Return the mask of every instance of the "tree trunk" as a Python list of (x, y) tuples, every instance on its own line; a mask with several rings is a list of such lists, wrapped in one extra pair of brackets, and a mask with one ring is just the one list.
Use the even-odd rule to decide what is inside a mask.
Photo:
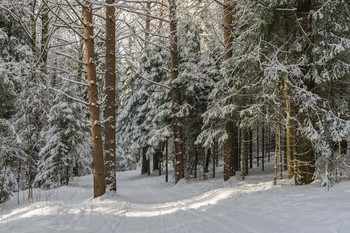
[(166, 182), (168, 182), (168, 139), (166, 139)]
[(242, 163), (241, 159), (242, 161), (241, 155), (242, 157), (242, 130), (240, 129), (238, 129), (237, 134), (238, 134), (237, 136), (238, 144), (237, 142), (238, 146), (238, 157), (237, 155), (238, 163), (238, 167), (237, 171), (240, 170), (241, 170), (241, 161)]
[(216, 164), (217, 150), (217, 146), (215, 138), (214, 140), (213, 150), (212, 157), (213, 162), (212, 160), (213, 169), (212, 172), (213, 170), (213, 178), (215, 178), (216, 168)]
[(88, 89), (89, 103), (90, 121), (92, 142), (93, 156), (93, 166), (94, 188), (94, 198), (101, 196), (105, 193), (105, 179), (102, 141), (101, 126), (100, 118), (99, 114), (98, 93), (96, 79), (96, 70), (94, 50), (92, 12), (92, 4), (86, 1), (85, 0), (83, 8), (84, 32), (85, 42), (85, 58), (87, 66), (87, 73)]
[(268, 164), (270, 162), (270, 158), (271, 146), (271, 132), (270, 125), (268, 125), (268, 144), (266, 149), (267, 149)]
[(211, 154), (211, 149), (209, 148), (206, 155), (205, 165), (204, 172), (207, 172), (205, 173), (209, 172), (209, 166)]
[(159, 35), (161, 33), (161, 31), (163, 24), (163, 19), (162, 21), (163, 15), (163, 4), (164, 0), (160, 0), (160, 4), (161, 2), (160, 6), (159, 19), (160, 17), (159, 21), (158, 28), (159, 29), (157, 30)]
[[(115, 7), (111, 6), (106, 6), (106, 40), (105, 44), (106, 48), (106, 69), (105, 80), (106, 90), (105, 88), (106, 102), (104, 112), (104, 116), (106, 120), (105, 127), (105, 140), (104, 144), (105, 154), (105, 167), (106, 185), (108, 189), (112, 191), (116, 191), (116, 111), (115, 109), (116, 105), (115, 94), (116, 96), (115, 85), (116, 74), (115, 72), (116, 64), (115, 49)], [(107, 0), (106, 3), (109, 4), (113, 4), (116, 0)]]
[(158, 170), (162, 169), (160, 167), (160, 163), (162, 155), (161, 149), (159, 148), (157, 149), (155, 149), (155, 153), (153, 155), (153, 171)]
[(49, 11), (46, 5), (44, 4), (41, 11), (42, 13), (42, 19), (41, 46), (41, 69), (44, 74), (47, 74), (47, 65), (48, 51), (49, 45), (48, 47), (49, 33)]
[(296, 168), (295, 181), (297, 185), (309, 184), (313, 181), (313, 177), (315, 170), (315, 153), (313, 149), (313, 147), (310, 141), (300, 134), (297, 138), (297, 151), (295, 156), (296, 158)]
[(252, 130), (249, 130), (249, 163), (250, 161), (249, 166), (249, 168), (252, 169), (253, 167), (253, 134)]
[(259, 141), (259, 126), (256, 130), (256, 135), (257, 133), (256, 138), (256, 146), (257, 144), (256, 151), (257, 166), (258, 168), (259, 166), (259, 146), (260, 148)]
[(284, 84), (284, 93), (286, 100), (286, 150), (287, 164), (288, 178), (290, 179), (293, 177), (294, 173), (294, 172), (292, 168), (292, 147), (291, 142), (292, 132), (291, 134), (292, 129), (292, 125), (290, 117), (291, 115), (291, 103), (289, 99), (288, 86), (287, 79), (286, 77)]
[(184, 162), (183, 155), (182, 134), (182, 130), (181, 119), (178, 115), (181, 107), (180, 90), (177, 83), (178, 71), (178, 53), (177, 30), (176, 2), (175, 0), (169, 0), (170, 20), (170, 47), (171, 67), (172, 89), (172, 105), (173, 121), (175, 153), (176, 164), (175, 165), (175, 183), (177, 183), (180, 179), (184, 178)]
[[(296, 152), (295, 156), (296, 162), (296, 169), (295, 180), (297, 185), (309, 184), (313, 181), (313, 177), (315, 170), (315, 152), (312, 144), (307, 138), (300, 134), (295, 137)], [(312, 7), (312, 0), (297, 0), (297, 17), (304, 17), (307, 13), (311, 11)], [(303, 27), (305, 31), (311, 29), (312, 25), (311, 19), (305, 19)], [(310, 80), (304, 80), (307, 87), (310, 92), (315, 86), (314, 80), (312, 79)], [(304, 115), (306, 113), (299, 113), (298, 116), (300, 122), (305, 122), (303, 121), (308, 117)], [(308, 55), (311, 60), (313, 60), (312, 52), (309, 52)]]
[(262, 145), (262, 171), (264, 171), (265, 159), (265, 126), (262, 126), (262, 143), (261, 141)]
[(198, 158), (198, 149), (197, 147), (195, 151), (195, 155), (194, 170), (194, 178), (197, 178), (197, 172)]
[(146, 46), (150, 39), (150, 33), (149, 35), (150, 29), (150, 23), (151, 19), (150, 17), (151, 11), (150, 13), (151, 9), (151, 4), (152, 3), (148, 2), (146, 4), (147, 13), (146, 14), (146, 18), (145, 31), (146, 29), (145, 36)]
[(242, 179), (244, 179), (248, 174), (248, 155), (249, 151), (248, 136), (249, 135), (247, 130), (246, 129), (242, 129), (241, 132), (241, 138), (242, 162), (241, 171), (242, 175)]
[[(278, 149), (279, 165), (279, 179), (281, 180), (283, 179), (282, 172), (282, 161), (281, 146), (281, 127), (279, 123), (278, 124), (278, 136), (277, 134), (278, 138)], [(277, 142), (276, 143), (277, 145)]]
[[(275, 146), (274, 162), (274, 171), (273, 184), (276, 185), (277, 183), (277, 158), (278, 160), (277, 155), (277, 149), (278, 151), (277, 145), (278, 147), (277, 142)], [(279, 128), (279, 124), (278, 126), (277, 133), (278, 133), (280, 129)]]
[[(231, 119), (227, 120), (225, 129), (228, 136), (227, 140), (224, 143), (224, 181), (228, 180), (230, 177), (235, 175), (235, 171), (238, 170), (238, 166), (236, 167), (238, 155), (234, 145), (238, 144), (238, 139), (236, 134), (236, 128), (234, 124)], [(232, 45), (233, 39), (232, 34), (232, 30), (233, 16), (232, 18), (233, 8), (232, 1), (228, 0), (224, 0), (224, 46), (225, 44), (224, 59), (225, 61), (229, 60), (232, 56)]]
[(235, 137), (234, 125), (232, 121), (227, 121), (225, 127), (227, 135), (228, 133), (228, 137), (226, 140), (224, 144), (224, 181), (225, 181), (231, 178), (230, 177), (235, 175), (235, 170), (233, 166), (234, 162), (232, 160), (236, 157), (231, 155), (234, 153), (234, 146), (233, 142)]
[(141, 174), (148, 174), (148, 161), (146, 153), (147, 153), (148, 147), (143, 147), (142, 150), (142, 167)]
[[(36, 5), (37, 1), (34, 0), (29, 3), (30, 8), (31, 8), (30, 22), (31, 36), (32, 38), (31, 42), (31, 46), (33, 61), (36, 61), (37, 57), (37, 49), (36, 44), (37, 37), (37, 33), (36, 29), (37, 29), (36, 21), (37, 23), (36, 19), (35, 14), (36, 16), (35, 10), (36, 12)], [(35, 77), (34, 70), (32, 76)], [(34, 66), (31, 68), (34, 69)]]

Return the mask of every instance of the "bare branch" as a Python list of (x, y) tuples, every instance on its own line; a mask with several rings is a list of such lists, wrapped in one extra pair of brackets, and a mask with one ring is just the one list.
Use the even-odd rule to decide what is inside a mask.
[(45, 2), (47, 1), (43, 1), (43, 3), (47, 6), (51, 13), (52, 13), (62, 22), (69, 28), (75, 32), (75, 33), (81, 37), (81, 38), (86, 39), (84, 36), (69, 24), (57, 14), (53, 11), (51, 7)]
[(88, 103), (77, 98), (73, 97), (62, 91), (55, 88), (49, 86), (48, 88), (54, 90), (56, 92), (60, 93), (64, 95), (70, 99), (74, 100), (75, 101), (83, 104), (87, 106), (89, 106), (89, 103)]
[(88, 86), (88, 84), (86, 83), (75, 81), (64, 77), (60, 75), (58, 75), (56, 76), (64, 80), (75, 84), (84, 86)]
[(310, 45), (313, 45), (312, 41), (311, 41), (304, 30), (300, 24), (300, 23), (297, 17), (296, 11), (294, 11), (294, 14), (297, 25), (298, 25), (301, 32), (307, 41)]
[(86, 63), (76, 59), (66, 54), (65, 54), (58, 52), (54, 52), (57, 54), (68, 58), (80, 64), (86, 65)]

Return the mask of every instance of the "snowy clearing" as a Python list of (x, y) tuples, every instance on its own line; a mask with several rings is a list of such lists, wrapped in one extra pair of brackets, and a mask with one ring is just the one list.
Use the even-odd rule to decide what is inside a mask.
[(118, 173), (118, 194), (108, 193), (98, 199), (92, 199), (92, 176), (77, 178), (70, 185), (53, 190), (35, 190), (35, 203), (30, 205), (23, 200), (26, 194), (22, 192), (20, 198), (21, 204), (17, 205), (17, 197), (6, 203), (2, 208), (0, 218), (0, 233), (17, 232), (25, 233), (82, 232), (97, 232), (101, 233), (124, 232), (128, 233), (145, 232), (198, 232), (202, 233), (247, 232), (255, 233), (288, 232), (349, 232), (350, 226), (350, 182), (346, 181), (338, 184), (329, 191), (325, 188), (320, 188), (318, 184), (314, 184), (306, 186), (293, 186), (285, 179), (280, 184), (272, 186), (272, 173), (262, 175), (257, 169), (253, 169), (253, 175), (248, 176), (245, 181), (238, 180), (238, 176), (232, 178), (230, 182), (223, 183), (221, 177), (215, 179), (191, 181), (183, 181), (175, 186), (171, 183), (164, 183), (164, 176), (140, 176), (140, 171), (133, 171)]

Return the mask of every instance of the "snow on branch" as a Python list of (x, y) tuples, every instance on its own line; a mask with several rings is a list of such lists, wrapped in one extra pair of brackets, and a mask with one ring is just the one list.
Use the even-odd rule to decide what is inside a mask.
[(0, 5), (0, 9), (2, 9), (9, 13), (13, 19), (19, 23), (32, 43), (33, 44), (35, 44), (31, 35), (28, 30), (24, 25), (20, 18), (10, 10)]
[(66, 81), (76, 84), (84, 86), (88, 86), (88, 84), (86, 83), (75, 81), (64, 77), (60, 75), (58, 75), (56, 76)]
[(88, 103), (77, 98), (73, 97), (62, 91), (52, 87), (47, 87), (50, 89), (54, 90), (54, 91), (64, 95), (70, 99), (74, 100), (75, 101), (83, 104), (87, 106), (89, 106), (89, 103)]
[(86, 63), (76, 59), (69, 55), (58, 52), (54, 52), (57, 54), (68, 58), (80, 64), (86, 65)]

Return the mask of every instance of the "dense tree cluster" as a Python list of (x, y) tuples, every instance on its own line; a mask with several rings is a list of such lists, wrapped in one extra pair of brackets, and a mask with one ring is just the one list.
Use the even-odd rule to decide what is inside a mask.
[(28, 199), (33, 200), (33, 187), (51, 188), (67, 184), (72, 177), (94, 172), (94, 197), (102, 195), (106, 188), (116, 191), (116, 169), (125, 170), (141, 166), (143, 175), (158, 170), (159, 174), (169, 166), (175, 170), (175, 183), (184, 178), (207, 177), (210, 172), (214, 177), (217, 166), (224, 165), (224, 181), (239, 172), (244, 180), (253, 166), (265, 167), (273, 155), (275, 167), (275, 184), (284, 169), (295, 184), (308, 184), (319, 177), (325, 185), (333, 185), (339, 175), (348, 176), (350, 163), (347, 148), (350, 131), (349, 105), (350, 101), (350, 2), (343, 0), (273, 0), (222, 0), (150, 1), (30, 0), (22, 1), (0, 0), (0, 202), (23, 189), (30, 189)]

